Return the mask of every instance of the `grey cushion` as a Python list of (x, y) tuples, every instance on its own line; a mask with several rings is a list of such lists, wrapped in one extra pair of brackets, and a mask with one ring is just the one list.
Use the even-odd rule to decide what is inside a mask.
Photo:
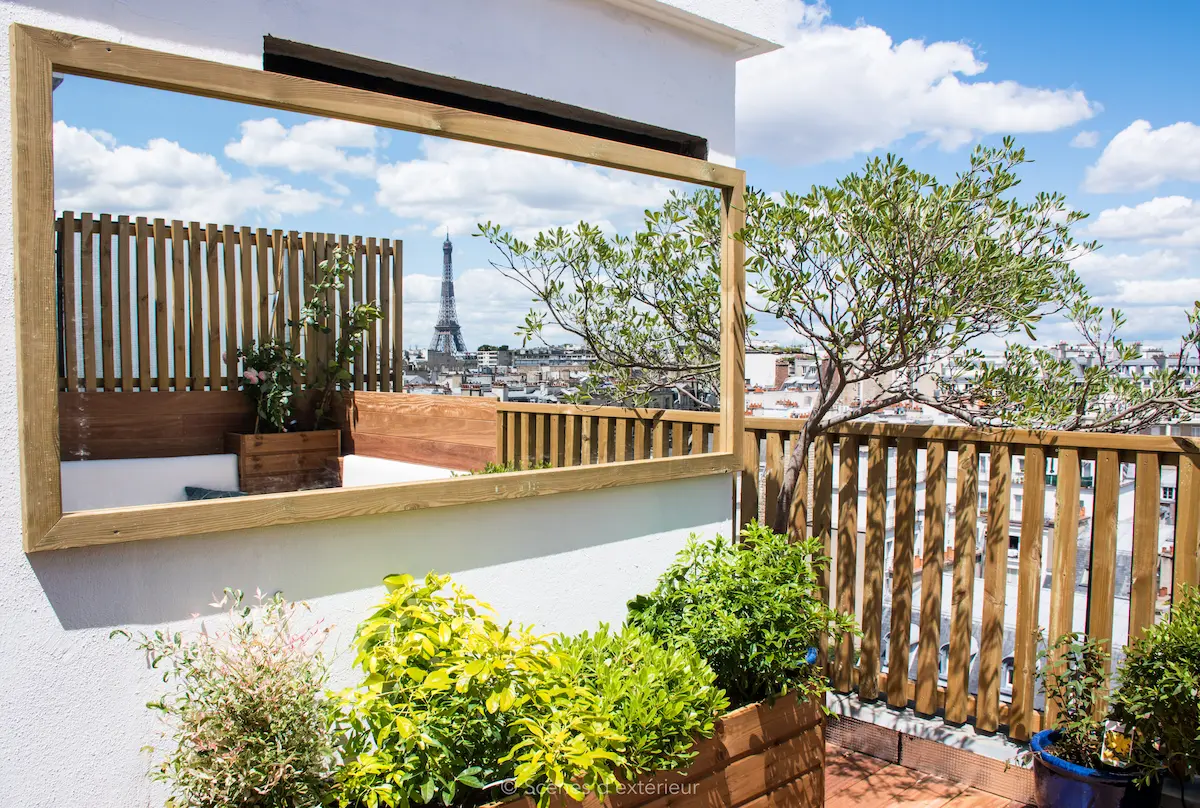
[(233, 491), (212, 489), (194, 486), (185, 486), (185, 494), (188, 501), (204, 500), (246, 496), (246, 492), (240, 491)]

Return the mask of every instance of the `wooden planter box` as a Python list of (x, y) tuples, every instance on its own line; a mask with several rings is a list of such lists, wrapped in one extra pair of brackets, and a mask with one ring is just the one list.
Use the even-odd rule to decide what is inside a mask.
[[(591, 794), (580, 803), (565, 799), (552, 800), (553, 806), (591, 808), (738, 808), (752, 804), (754, 808), (819, 808), (824, 802), (825, 730), (824, 715), (816, 702), (798, 703), (793, 693), (776, 701), (774, 705), (761, 703), (740, 708), (720, 718), (713, 737), (696, 743), (697, 754), (688, 770), (650, 774), (602, 800)], [(505, 808), (536, 808), (536, 798), (527, 796), (505, 803)]]
[(306, 489), (339, 487), (341, 483), (339, 465), (341, 431), (336, 430), (263, 434), (226, 433), (226, 451), (238, 454), (239, 485), (241, 490), (251, 494), (273, 493)]

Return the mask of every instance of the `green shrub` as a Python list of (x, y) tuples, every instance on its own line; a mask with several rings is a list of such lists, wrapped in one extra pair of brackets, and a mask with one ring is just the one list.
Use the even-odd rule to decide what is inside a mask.
[(318, 647), (326, 632), (319, 626), (299, 631), (291, 626), (294, 614), (306, 605), (286, 602), (280, 595), (260, 599), (258, 611), (243, 605), (242, 592), (228, 589), (219, 605), (229, 605), (230, 629), (186, 638), (181, 633), (132, 636), (120, 630), (112, 633), (132, 640), (148, 654), (154, 668), (163, 667), (162, 681), (176, 684), (173, 690), (148, 706), (161, 712), (171, 729), (172, 748), (152, 777), (168, 784), (172, 793), (167, 804), (172, 808), (306, 808), (321, 805), (330, 785), (332, 750), (328, 705), (322, 697), (327, 671)]
[(740, 543), (731, 543), (719, 536), (709, 542), (692, 539), (660, 579), (655, 591), (630, 601), (628, 622), (665, 644), (684, 643), (694, 648), (716, 672), (716, 683), (726, 691), (735, 707), (798, 689), (805, 698), (824, 694), (827, 684), (821, 668), (806, 663), (807, 652), (823, 637), (833, 640), (853, 627), (853, 620), (830, 609), (817, 594), (817, 574), (829, 561), (820, 555), (821, 545), (815, 538), (795, 543), (755, 522), (742, 531)]
[(1181, 781), (1190, 774), (1200, 774), (1200, 590), (1188, 586), (1182, 600), (1174, 606), (1168, 619), (1148, 628), (1141, 638), (1128, 647), (1118, 673), (1119, 687), (1112, 701), (1112, 716), (1132, 730), (1131, 760), (1147, 781), (1163, 770)]
[(693, 736), (712, 733), (713, 716), (725, 705), (711, 670), (696, 655), (662, 649), (635, 631), (614, 635), (606, 630), (569, 639), (535, 635), (529, 628), (499, 624), (489, 608), (443, 577), (432, 573), (420, 582), (407, 575), (388, 578), (392, 590), (379, 608), (358, 630), (356, 663), (366, 676), (362, 686), (343, 693), (339, 727), (344, 739), (344, 764), (338, 774), (340, 804), (406, 806), (437, 802), (471, 807), (502, 796), (483, 787), (506, 780), (536, 792), (546, 806), (555, 791), (578, 799), (587, 791), (603, 794), (616, 786), (618, 774), (648, 771), (687, 760)]
[(1047, 699), (1056, 705), (1058, 713), (1056, 728), (1060, 734), (1054, 744), (1053, 755), (1071, 763), (1093, 769), (1100, 768), (1100, 756), (1105, 730), (1104, 722), (1096, 718), (1096, 705), (1107, 693), (1106, 667), (1109, 657), (1104, 644), (1079, 633), (1067, 633), (1039, 652), (1040, 669), (1038, 676)]
[[(598, 631), (556, 640), (552, 649), (561, 662), (557, 671), (563, 687), (570, 683), (588, 692), (594, 701), (593, 710), (613, 730), (612, 761), (617, 772), (629, 782), (644, 773), (682, 768), (694, 758), (693, 743), (696, 738), (712, 736), (715, 719), (729, 707), (724, 692), (716, 686), (713, 670), (691, 649), (666, 648), (636, 628), (628, 627), (615, 634), (603, 625)], [(532, 735), (520, 745), (518, 758), (524, 766), (551, 759), (538, 725), (554, 720), (540, 709), (523, 718)], [(541, 779), (553, 783), (553, 776), (542, 775)], [(519, 770), (519, 777), (536, 769)]]

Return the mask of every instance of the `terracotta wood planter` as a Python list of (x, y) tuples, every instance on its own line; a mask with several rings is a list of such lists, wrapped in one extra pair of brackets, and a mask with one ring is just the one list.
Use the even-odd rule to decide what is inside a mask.
[[(688, 770), (663, 772), (645, 777), (600, 801), (599, 797), (588, 795), (580, 805), (568, 800), (554, 800), (551, 804), (561, 806), (578, 805), (586, 808), (739, 808), (752, 805), (756, 808), (820, 808), (824, 799), (825, 728), (824, 715), (816, 702), (799, 703), (792, 694), (769, 705), (764, 702), (735, 710), (719, 720), (713, 737), (696, 743), (697, 755)], [(536, 808), (536, 797), (525, 796), (505, 804), (505, 808)]]
[(340, 486), (339, 460), (341, 432), (336, 430), (263, 434), (226, 433), (226, 451), (238, 454), (239, 485), (241, 490), (251, 494), (258, 494)]

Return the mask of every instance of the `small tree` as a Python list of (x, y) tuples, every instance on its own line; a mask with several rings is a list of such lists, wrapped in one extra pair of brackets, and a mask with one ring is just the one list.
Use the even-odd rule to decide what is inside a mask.
[(561, 228), (537, 234), (532, 243), (521, 240), (491, 222), (480, 225), (476, 235), (486, 238), (502, 257), (492, 265), (531, 292), (538, 307), (530, 311), (516, 333), (525, 341), (543, 339), (548, 325), (579, 338), (595, 356), (593, 381), (600, 378), (608, 388), (602, 392), (597, 383), (584, 387), (584, 393), (601, 395), (625, 403), (642, 404), (651, 391), (671, 386), (693, 396), (701, 406), (707, 406), (717, 395), (720, 345), (720, 221), (716, 194), (702, 192), (688, 196), (673, 194), (660, 211), (646, 211), (643, 228), (630, 237), (606, 235), (599, 227), (580, 222), (573, 230)]
[[(1068, 209), (1060, 194), (1039, 194), (1026, 204), (1011, 198), (1026, 154), (1007, 139), (1000, 148), (976, 148), (965, 171), (948, 184), (912, 169), (896, 157), (877, 158), (833, 186), (774, 197), (752, 189), (747, 196), (746, 227), (736, 236), (746, 244), (751, 307), (793, 330), (795, 344), (817, 357), (821, 366), (813, 409), (786, 464), (775, 529), (782, 532), (790, 519), (794, 492), (813, 440), (829, 428), (910, 399), (942, 406), (920, 390), (917, 381), (978, 338), (1029, 334), (1040, 319), (1084, 294), (1069, 261), (1096, 247), (1093, 243), (1075, 243), (1070, 229), (1086, 215)], [(646, 229), (630, 239), (608, 238), (591, 225), (540, 234), (531, 247), (489, 224), (480, 229), (505, 257), (500, 269), (526, 286), (545, 310), (530, 312), (523, 330), (527, 336), (539, 333), (547, 316), (561, 328), (580, 337), (597, 353), (599, 373), (609, 373), (621, 392), (683, 378), (702, 380), (715, 390), (719, 350), (719, 273), (720, 233), (716, 194), (705, 190), (688, 196), (673, 196), (661, 212), (646, 212)], [(834, 408), (849, 387), (867, 379), (882, 384), (881, 395), (840, 412)]]

